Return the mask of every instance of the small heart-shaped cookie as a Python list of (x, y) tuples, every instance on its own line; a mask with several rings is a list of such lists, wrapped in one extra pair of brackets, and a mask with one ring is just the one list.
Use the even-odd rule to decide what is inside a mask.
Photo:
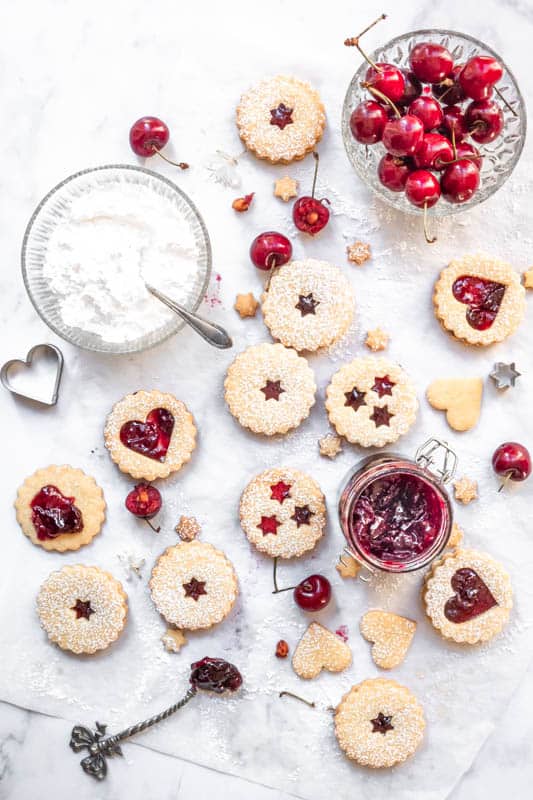
[(449, 379), (439, 379), (433, 382), (428, 388), (426, 394), (429, 403), (436, 409), (446, 411), (446, 419), (451, 428), (457, 431), (467, 431), (474, 427), (479, 420), (483, 390), (483, 382), (481, 378), (451, 378)]
[(373, 610), (366, 613), (361, 619), (360, 626), (361, 633), (366, 640), (373, 643), (372, 652), (372, 657), (376, 665), (385, 669), (391, 669), (402, 663), (416, 631), (416, 622), (393, 613), (379, 610)]
[(332, 672), (340, 672), (347, 668), (352, 663), (352, 653), (347, 644), (338, 636), (317, 622), (312, 622), (305, 632), (295, 650), (292, 661), (293, 669), (300, 678), (309, 679), (317, 677), (323, 669)]

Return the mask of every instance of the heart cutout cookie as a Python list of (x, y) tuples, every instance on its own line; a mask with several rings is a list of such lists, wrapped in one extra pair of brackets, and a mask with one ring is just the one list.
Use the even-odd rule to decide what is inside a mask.
[(135, 452), (163, 463), (169, 447), (174, 425), (174, 417), (171, 412), (163, 408), (154, 408), (148, 414), (145, 421), (131, 420), (123, 424), (120, 430), (120, 439), (123, 445)]
[(451, 428), (457, 431), (468, 431), (476, 425), (480, 416), (483, 391), (483, 380), (479, 378), (451, 378), (435, 380), (427, 389), (426, 396), (431, 406), (438, 410), (446, 410), (446, 419)]
[[(15, 395), (47, 405), (54, 406), (57, 402), (63, 367), (63, 356), (58, 347), (46, 343), (33, 346), (28, 352), (25, 360), (19, 359), (12, 359), (3, 364), (0, 370), (0, 380), (3, 386)], [(35, 373), (36, 388), (33, 385), (33, 375), (31, 378), (29, 373)], [(52, 362), (53, 366), (45, 363)]]
[(491, 327), (498, 313), (507, 287), (503, 284), (474, 275), (464, 275), (457, 278), (453, 284), (452, 291), (455, 299), (467, 306), (466, 317), (468, 324), (474, 329), (483, 331)]
[(455, 595), (447, 600), (444, 610), (445, 617), (453, 623), (461, 623), (466, 622), (484, 613), (498, 604), (488, 587), (479, 575), (472, 568), (461, 568), (455, 572), (451, 579), (451, 585)]
[(317, 677), (323, 669), (332, 672), (340, 672), (347, 668), (352, 663), (352, 653), (347, 644), (338, 636), (317, 622), (312, 622), (305, 632), (297, 646), (292, 659), (292, 666), (297, 675), (304, 679), (311, 679)]
[(366, 613), (362, 618), (360, 624), (361, 633), (366, 640), (373, 643), (372, 651), (372, 657), (375, 664), (384, 669), (392, 669), (403, 662), (414, 636), (417, 626), (416, 622), (393, 613), (379, 610), (373, 610)]

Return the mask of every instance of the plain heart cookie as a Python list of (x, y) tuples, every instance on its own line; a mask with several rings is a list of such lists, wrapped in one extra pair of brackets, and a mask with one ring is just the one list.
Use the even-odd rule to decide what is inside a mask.
[(457, 431), (468, 431), (476, 425), (480, 416), (483, 391), (483, 382), (481, 378), (451, 378), (435, 380), (428, 388), (426, 394), (428, 401), (433, 408), (446, 411), (446, 419), (451, 428)]
[(375, 664), (384, 669), (391, 669), (402, 663), (406, 655), (415, 633), (417, 626), (416, 622), (393, 613), (380, 610), (371, 610), (362, 617), (360, 623), (360, 629), (363, 636), (366, 640), (373, 643), (372, 652), (372, 657)]
[(347, 644), (335, 634), (317, 622), (312, 622), (306, 630), (293, 655), (292, 666), (297, 675), (304, 679), (311, 679), (317, 677), (323, 669), (332, 672), (340, 672), (347, 668), (352, 663), (352, 653)]

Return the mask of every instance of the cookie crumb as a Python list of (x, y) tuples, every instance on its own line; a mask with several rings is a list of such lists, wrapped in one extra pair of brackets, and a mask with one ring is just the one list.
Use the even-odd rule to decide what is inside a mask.
[(529, 290), (533, 289), (533, 268), (532, 268), (522, 274), (522, 281), (524, 288), (529, 289)]
[(298, 182), (288, 176), (282, 178), (275, 181), (274, 188), (274, 196), (281, 198), (284, 202), (288, 202), (292, 198), (297, 196), (298, 192)]
[(333, 459), (342, 451), (342, 441), (341, 437), (335, 434), (329, 433), (319, 439), (319, 447), (320, 455)]
[(387, 348), (390, 336), (379, 327), (367, 332), (367, 336), (365, 342), (366, 346), (373, 352), (381, 351)]
[(168, 628), (164, 635), (160, 638), (167, 652), (177, 653), (187, 642), (187, 639), (183, 631), (176, 629)]
[(252, 292), (245, 294), (237, 294), (234, 307), (241, 317), (242, 318), (251, 317), (255, 317), (259, 304)]
[(248, 211), (254, 197), (254, 193), (251, 193), (242, 197), (235, 199), (232, 204), (232, 208), (236, 211), (240, 213)]
[(282, 659), (287, 657), (289, 652), (289, 647), (288, 643), (284, 640), (279, 640), (276, 646), (275, 654), (277, 658), (282, 658)]
[(355, 578), (358, 576), (361, 566), (356, 560), (356, 559), (344, 552), (339, 558), (336, 569), (342, 578)]
[(477, 482), (472, 480), (465, 476), (454, 482), (455, 499), (466, 505), (478, 498), (478, 490)]
[(367, 243), (357, 241), (347, 247), (347, 256), (349, 261), (359, 266), (363, 264), (371, 258), (371, 246)]
[(452, 530), (448, 542), (447, 547), (454, 548), (458, 547), (462, 544), (464, 537), (464, 533), (460, 526), (457, 523), (453, 523)]
[(195, 517), (191, 517), (181, 516), (178, 523), (175, 528), (176, 532), (183, 541), (191, 541), (195, 539), (201, 531), (201, 527)]

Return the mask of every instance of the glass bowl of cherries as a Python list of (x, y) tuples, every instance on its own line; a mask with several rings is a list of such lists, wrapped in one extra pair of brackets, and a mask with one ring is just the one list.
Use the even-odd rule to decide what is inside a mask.
[[(458, 213), (487, 199), (506, 181), (517, 163), (524, 145), (527, 124), (525, 105), (514, 76), (500, 57), (490, 47), (468, 35), (441, 29), (428, 29), (402, 34), (368, 55), (362, 49), (359, 36), (346, 40), (344, 44), (357, 48), (365, 59), (350, 82), (343, 105), (342, 128), (345, 147), (351, 163), (364, 182), (388, 204), (405, 212), (423, 214), (426, 239), (432, 241), (427, 229), (427, 215), (442, 217)], [(366, 29), (365, 33), (384, 17), (380, 17)]]

